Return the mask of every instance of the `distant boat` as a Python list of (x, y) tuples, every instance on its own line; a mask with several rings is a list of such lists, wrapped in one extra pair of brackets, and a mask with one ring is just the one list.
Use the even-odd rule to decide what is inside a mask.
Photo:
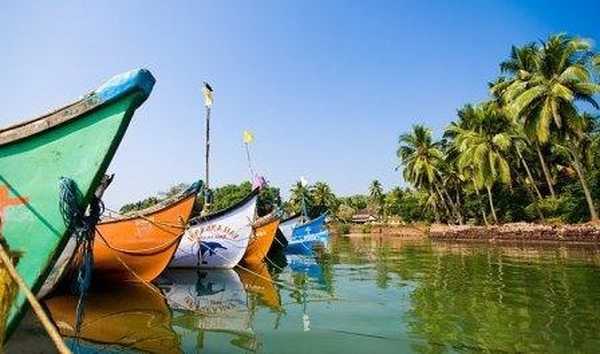
[[(114, 77), (99, 88), (73, 103), (32, 120), (14, 125), (0, 130), (0, 232), (12, 251), (18, 252), (17, 270), (34, 293), (37, 293), (46, 279), (54, 275), (48, 275), (69, 239), (67, 218), (60, 207), (84, 207), (88, 205), (117, 148), (123, 137), (136, 108), (142, 104), (150, 94), (155, 81), (150, 72), (142, 69), (128, 72)], [(15, 328), (25, 309), (25, 297), (19, 294), (13, 304), (7, 323), (8, 335)], [(60, 177), (67, 177), (73, 193), (79, 194), (79, 201), (61, 199)]]
[(296, 225), (293, 229), (291, 238), (288, 242), (286, 253), (304, 253), (308, 250), (320, 247), (327, 247), (329, 240), (329, 235), (325, 223), (326, 214), (325, 213), (316, 218), (300, 224)]
[(280, 230), (283, 234), (284, 235), (287, 242), (291, 241), (294, 228), (301, 223), (302, 223), (303, 218), (304, 219), (302, 215), (298, 214), (289, 217), (281, 221), (279, 227)]
[(136, 281), (143, 280), (149, 282), (153, 280), (165, 269), (175, 253), (190, 217), (201, 183), (198, 182), (179, 195), (169, 199), (149, 208), (121, 217), (104, 219), (97, 227), (93, 251), (94, 259), (94, 276), (110, 281)]
[(242, 200), (226, 209), (204, 216), (196, 217), (190, 221), (190, 226), (182, 238), (169, 267), (178, 268), (233, 268), (240, 262), (245, 253), (252, 234), (252, 226), (255, 220), (257, 199), (259, 190), (255, 189)]
[(76, 309), (79, 297), (72, 295), (60, 295), (49, 298), (45, 301), (45, 305), (58, 329), (74, 353), (124, 353), (180, 353), (179, 342), (177, 335), (171, 328), (171, 312), (158, 288), (146, 283), (131, 283), (118, 287), (108, 287), (101, 289), (95, 289), (88, 294), (85, 304), (85, 314), (82, 319), (79, 332), (76, 331)]
[(273, 243), (279, 224), (279, 218), (273, 213), (272, 213), (264, 217), (260, 218), (254, 223), (253, 228), (254, 230), (251, 237), (245, 255), (244, 253), (243, 262), (247, 264), (258, 264), (262, 262), (267, 255)]

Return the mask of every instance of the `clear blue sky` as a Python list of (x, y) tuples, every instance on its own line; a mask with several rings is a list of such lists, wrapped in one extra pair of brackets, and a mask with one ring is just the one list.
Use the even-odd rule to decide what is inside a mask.
[(244, 128), (255, 132), (254, 156), (258, 169), (286, 194), (291, 184), (301, 176), (327, 181), (338, 195), (366, 192), (369, 181), (378, 178), (387, 189), (402, 182), (395, 168), (397, 137), (416, 123), (425, 123), (438, 132), (454, 118), (456, 109), (465, 103), (481, 100), (487, 96), (486, 83), (498, 74), (497, 63), (507, 56), (511, 44), (519, 44), (563, 31), (599, 40), (600, 2), (506, 1), (475, 2), (365, 1), (260, 1), (164, 2), (152, 5), (142, 1), (4, 3), (0, 12), (0, 126), (27, 118), (68, 102), (117, 73), (138, 67), (148, 67), (158, 79), (155, 89), (143, 108), (139, 110), (109, 170), (118, 174), (106, 197), (113, 208), (127, 201), (139, 199), (180, 181), (189, 182), (203, 174), (203, 110), (200, 91), (201, 80), (208, 79), (216, 90), (213, 125), (212, 181), (217, 184), (236, 183), (249, 177), (240, 138)]

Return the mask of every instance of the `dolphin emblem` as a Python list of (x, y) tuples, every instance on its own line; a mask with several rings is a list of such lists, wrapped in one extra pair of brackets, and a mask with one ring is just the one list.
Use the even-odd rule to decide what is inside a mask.
[(212, 256), (216, 254), (219, 249), (227, 250), (227, 248), (222, 245), (218, 242), (200, 242), (200, 249), (199, 247), (200, 255), (200, 259), (202, 259), (202, 264), (207, 264), (207, 261), (204, 260), (205, 255), (207, 254), (207, 256)]

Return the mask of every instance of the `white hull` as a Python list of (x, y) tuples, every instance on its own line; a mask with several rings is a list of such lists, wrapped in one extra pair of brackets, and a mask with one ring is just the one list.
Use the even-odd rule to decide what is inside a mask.
[(252, 232), (252, 228), (256, 215), (256, 207), (257, 197), (255, 193), (252, 198), (226, 212), (213, 217), (209, 215), (205, 220), (191, 226), (184, 235), (169, 267), (176, 268), (222, 268), (229, 269), (235, 267), (241, 260), (247, 248)]
[(297, 216), (297, 217), (287, 220), (281, 223), (280, 222), (279, 228), (280, 230), (283, 234), (288, 242), (292, 242), (292, 237), (293, 229), (298, 225), (299, 225), (302, 219), (302, 216)]

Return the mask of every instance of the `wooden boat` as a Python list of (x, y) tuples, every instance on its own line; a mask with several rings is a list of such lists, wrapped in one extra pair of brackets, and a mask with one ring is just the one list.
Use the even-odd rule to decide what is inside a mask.
[(98, 224), (93, 248), (94, 262), (94, 276), (113, 282), (128, 281), (152, 281), (165, 269), (175, 253), (190, 217), (201, 183), (195, 183), (189, 189), (177, 196), (149, 208), (118, 218), (105, 218)]
[(278, 229), (279, 219), (274, 213), (272, 213), (264, 217), (258, 219), (253, 226), (253, 233), (251, 237), (246, 251), (243, 258), (243, 262), (247, 264), (257, 264), (262, 262), (267, 255), (273, 243), (275, 235)]
[(85, 306), (85, 315), (82, 320), (79, 333), (76, 333), (76, 308), (79, 297), (71, 295), (57, 295), (46, 300), (45, 304), (52, 318), (60, 332), (71, 346), (74, 353), (81, 352), (117, 352), (121, 353), (124, 348), (126, 352), (145, 353), (180, 353), (178, 337), (171, 327), (171, 313), (159, 289), (150, 284), (140, 283), (129, 283), (123, 286), (98, 289), (93, 289), (87, 296)]
[[(115, 77), (82, 98), (71, 104), (35, 119), (0, 130), (0, 205), (1, 233), (12, 251), (19, 253), (17, 270), (35, 294), (41, 287), (69, 239), (67, 231), (70, 220), (65, 221), (65, 216), (61, 211), (61, 204), (75, 207), (75, 201), (61, 203), (59, 181), (64, 176), (76, 186), (80, 207), (88, 205), (118, 146), (123, 137), (136, 108), (143, 103), (150, 93), (155, 81), (148, 70), (135, 70)], [(25, 299), (23, 295), (18, 295), (9, 314), (7, 332), (12, 332), (25, 310)]]
[(303, 219), (302, 215), (298, 214), (289, 217), (281, 221), (279, 227), (280, 231), (282, 232), (285, 237), (286, 241), (289, 242), (292, 238), (292, 233), (294, 228), (301, 223), (302, 223)]
[(301, 224), (296, 225), (293, 229), (291, 238), (288, 242), (288, 245), (286, 249), (286, 253), (304, 253), (319, 247), (327, 247), (329, 240), (329, 235), (325, 223), (326, 214), (323, 214), (318, 217)]
[(229, 208), (204, 216), (191, 219), (189, 227), (182, 238), (173, 258), (169, 266), (176, 268), (233, 268), (239, 263), (246, 251), (252, 232), (252, 226), (255, 219), (258, 190), (257, 188), (242, 200)]

